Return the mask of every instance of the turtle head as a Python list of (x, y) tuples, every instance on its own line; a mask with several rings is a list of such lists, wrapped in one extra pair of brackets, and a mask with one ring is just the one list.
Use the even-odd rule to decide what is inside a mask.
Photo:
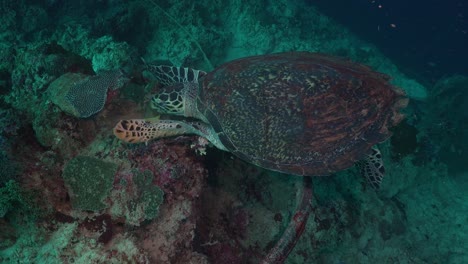
[(165, 87), (158, 93), (154, 95), (151, 100), (151, 108), (155, 109), (157, 112), (162, 113), (170, 114), (183, 115), (184, 111), (184, 105), (183, 92), (184, 88), (182, 83), (174, 85)]
[(196, 92), (199, 84), (193, 83), (176, 83), (176, 84), (162, 88), (158, 93), (154, 94), (151, 100), (151, 107), (160, 113), (177, 115), (188, 116), (192, 116), (192, 107), (195, 103), (196, 97), (195, 90)]
[(196, 70), (195, 69), (161, 65), (157, 66), (151, 65), (147, 65), (146, 76), (149, 80), (156, 80), (164, 86), (159, 92), (154, 95), (151, 101), (151, 107), (161, 113), (179, 115), (190, 117), (197, 117), (196, 102), (199, 86), (198, 82), (200, 78), (206, 74), (204, 71)]

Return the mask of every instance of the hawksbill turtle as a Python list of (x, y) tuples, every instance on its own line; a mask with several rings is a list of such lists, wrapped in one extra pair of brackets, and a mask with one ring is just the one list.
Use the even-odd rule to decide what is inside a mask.
[[(205, 138), (219, 149), (231, 152), (243, 160), (268, 169), (285, 173), (306, 176), (328, 175), (358, 164), (362, 173), (374, 188), (378, 188), (384, 175), (382, 157), (375, 145), (390, 137), (389, 128), (399, 123), (403, 116), (399, 111), (408, 104), (403, 91), (391, 85), (386, 75), (373, 71), (368, 67), (339, 58), (316, 53), (302, 52), (289, 52), (241, 58), (224, 64), (208, 73), (190, 68), (167, 66), (146, 65), (147, 74), (161, 83), (163, 87), (151, 98), (151, 107), (162, 113), (188, 117), (185, 121), (175, 120), (133, 119), (119, 121), (113, 131), (118, 138), (131, 143), (146, 142), (153, 139), (184, 134), (195, 134)], [(312, 189), (310, 177), (304, 177), (301, 201), (283, 235), (260, 263), (283, 263), (301, 236), (311, 211)]]
[(161, 113), (195, 118), (200, 121), (159, 120), (145, 119), (122, 120), (114, 127), (114, 133), (118, 138), (131, 143), (145, 142), (157, 138), (187, 134), (195, 134), (206, 138), (217, 148), (231, 152), (241, 159), (267, 169), (297, 175), (310, 176), (329, 175), (358, 163), (362, 173), (374, 188), (378, 188), (384, 175), (384, 168), (380, 152), (374, 146), (390, 137), (389, 128), (397, 124), (404, 116), (398, 111), (408, 104), (403, 91), (389, 84), (389, 77), (362, 65), (340, 58), (311, 52), (287, 52), (241, 58), (224, 64), (209, 72), (182, 67), (147, 65), (146, 70), (150, 77), (159, 81), (163, 86), (151, 99), (151, 107)]

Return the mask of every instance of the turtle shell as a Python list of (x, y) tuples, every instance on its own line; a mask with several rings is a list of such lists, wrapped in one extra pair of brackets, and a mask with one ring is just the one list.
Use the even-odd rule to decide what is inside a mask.
[(399, 109), (405, 106), (407, 102), (403, 92), (389, 84), (387, 76), (373, 71), (368, 67), (339, 58), (309, 52), (291, 52), (243, 58), (222, 65), (206, 75), (200, 82), (200, 92), (197, 102), (198, 108), (217, 132), (223, 145), (234, 154), (245, 160), (268, 169), (299, 175), (328, 175), (334, 172), (348, 168), (370, 151), (372, 146), (390, 137), (389, 127), (396, 125), (402, 118)]

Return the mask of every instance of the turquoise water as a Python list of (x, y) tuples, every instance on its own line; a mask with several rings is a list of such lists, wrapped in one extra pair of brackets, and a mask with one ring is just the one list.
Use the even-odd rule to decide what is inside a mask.
[[(468, 165), (467, 161), (468, 145), (468, 51), (467, 5), (464, 1), (420, 1), (410, 4), (403, 1), (176, 1), (56, 1), (17, 1), (1, 0), (0, 5), (0, 226), (0, 263), (380, 263), (468, 263)], [(406, 118), (391, 130), (394, 136), (379, 144), (386, 172), (379, 190), (373, 189), (354, 167), (326, 177), (311, 177), (311, 184), (300, 177), (260, 168), (230, 153), (211, 146), (201, 137), (177, 132), (171, 137), (134, 144), (125, 143), (113, 134), (114, 126), (122, 119), (151, 118), (147, 124), (160, 124), (158, 119), (187, 120), (182, 117), (158, 113), (151, 109), (152, 96), (162, 85), (146, 70), (158, 64), (188, 67), (209, 72), (234, 59), (287, 51), (318, 52), (364, 64), (391, 77), (391, 83), (405, 91), (410, 103), (403, 111)], [(191, 122), (185, 133), (200, 128), (203, 136), (210, 135), (211, 127)], [(305, 228), (297, 233), (288, 227), (301, 227)], [(242, 124), (242, 117), (236, 117), (233, 124)], [(274, 262), (268, 257), (275, 254), (281, 256)], [(261, 150), (261, 142), (251, 142)]]

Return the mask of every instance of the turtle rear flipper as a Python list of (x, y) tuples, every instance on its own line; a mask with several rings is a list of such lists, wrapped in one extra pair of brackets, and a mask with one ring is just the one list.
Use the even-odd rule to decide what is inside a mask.
[(371, 149), (371, 153), (368, 154), (364, 160), (358, 162), (357, 165), (361, 174), (365, 177), (371, 186), (375, 189), (379, 189), (382, 181), (385, 174), (385, 169), (380, 150), (375, 146)]
[(199, 79), (206, 74), (206, 72), (199, 70), (194, 69), (185, 67), (180, 67), (161, 65), (148, 65), (147, 70), (152, 76), (151, 78), (156, 80), (164, 86), (168, 86), (173, 85), (177, 83), (183, 83), (192, 82), (197, 83)]

